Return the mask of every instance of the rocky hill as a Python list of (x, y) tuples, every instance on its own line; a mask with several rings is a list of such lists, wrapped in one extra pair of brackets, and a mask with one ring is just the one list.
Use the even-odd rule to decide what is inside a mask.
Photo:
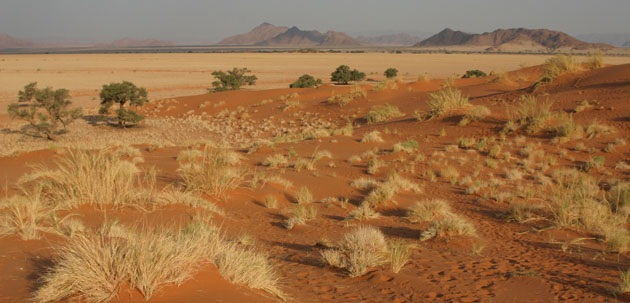
[(295, 26), (290, 28), (282, 27), (278, 27), (268, 23), (264, 23), (247, 33), (226, 38), (217, 44), (222, 45), (246, 45), (269, 46), (298, 47), (333, 46), (360, 46), (360, 42), (342, 32), (330, 31), (323, 33), (316, 30), (302, 30)]
[(447, 28), (439, 33), (428, 38), (414, 45), (418, 47), (453, 46), (486, 47), (490, 50), (508, 50), (512, 51), (521, 50), (570, 49), (575, 50), (598, 49), (609, 49), (614, 47), (610, 45), (598, 43), (590, 43), (579, 40), (567, 34), (562, 32), (543, 29), (527, 29), (523, 28), (507, 29), (500, 29), (492, 32), (488, 32), (480, 34), (472, 34), (459, 31), (455, 31)]
[(32, 41), (20, 39), (14, 37), (10, 35), (4, 34), (0, 34), (0, 49), (15, 48), (31, 48), (36, 47), (39, 45), (38, 44)]
[(287, 31), (289, 29), (286, 27), (279, 27), (266, 22), (265, 22), (250, 31), (250, 32), (229, 37), (222, 40), (217, 45), (254, 45), (270, 39), (279, 35)]

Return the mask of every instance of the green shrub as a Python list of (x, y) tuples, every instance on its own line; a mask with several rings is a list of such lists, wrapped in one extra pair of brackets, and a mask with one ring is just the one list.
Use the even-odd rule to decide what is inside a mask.
[(137, 123), (145, 118), (143, 115), (138, 114), (134, 111), (125, 109), (125, 104), (129, 103), (130, 106), (140, 106), (149, 101), (147, 98), (147, 92), (145, 88), (137, 87), (132, 83), (127, 81), (124, 81), (120, 83), (111, 83), (108, 85), (104, 85), (100, 93), (101, 105), (99, 112), (101, 115), (109, 113), (109, 110), (114, 103), (118, 103), (120, 108), (116, 111), (119, 127), (126, 127), (128, 123)]
[(245, 74), (251, 72), (251, 70), (244, 68), (234, 68), (230, 71), (224, 72), (220, 70), (212, 72), (212, 74), (217, 80), (212, 83), (214, 88), (208, 90), (211, 91), (218, 91), (237, 90), (246, 85), (254, 85), (257, 79), (256, 75), (247, 75)]
[(398, 72), (398, 70), (394, 68), (389, 68), (385, 70), (384, 75), (385, 77), (389, 79), (389, 78), (393, 78), (397, 76)]
[(331, 73), (331, 80), (339, 84), (348, 84), (349, 81), (359, 81), (365, 78), (365, 73), (358, 71), (357, 69), (351, 70), (349, 66), (345, 65), (340, 65), (335, 71)]
[(307, 74), (305, 74), (300, 77), (293, 83), (288, 87), (293, 88), (308, 88), (317, 87), (322, 84), (322, 83), (321, 79), (316, 79), (312, 76)]
[(470, 70), (466, 71), (465, 75), (462, 76), (462, 78), (470, 78), (483, 77), (487, 76), (487, 74), (480, 70), (476, 69), (474, 70)]
[(50, 140), (54, 140), (59, 133), (60, 124), (64, 127), (80, 117), (82, 112), (81, 108), (69, 109), (72, 103), (70, 100), (69, 91), (65, 89), (60, 89), (54, 90), (50, 87), (43, 89), (36, 88), (37, 83), (33, 82), (25, 86), (23, 91), (18, 92), (19, 97), (18, 102), (9, 105), (8, 110), (9, 116), (13, 119), (17, 118), (27, 121), (29, 124), (22, 128), (24, 132), (37, 136), (45, 137)]

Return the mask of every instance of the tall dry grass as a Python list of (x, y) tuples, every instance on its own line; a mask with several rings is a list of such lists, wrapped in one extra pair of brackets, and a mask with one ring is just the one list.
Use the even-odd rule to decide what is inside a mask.
[(177, 171), (183, 180), (183, 184), (187, 190), (211, 195), (221, 197), (229, 190), (238, 187), (242, 182), (247, 174), (247, 170), (238, 166), (241, 156), (226, 147), (222, 147), (206, 146), (203, 151), (198, 156), (191, 159), (187, 157), (179, 161), (180, 167)]
[(54, 302), (67, 299), (78, 299), (90, 302), (108, 302), (116, 296), (124, 284), (136, 289), (149, 301), (156, 290), (166, 285), (180, 285), (191, 277), (207, 262), (214, 263), (222, 276), (231, 282), (267, 291), (282, 298), (286, 298), (278, 285), (278, 279), (272, 267), (265, 256), (226, 240), (218, 228), (201, 223), (193, 223), (178, 231), (162, 230), (143, 230), (137, 231), (114, 224), (107, 224), (98, 231), (77, 235), (66, 245), (58, 249), (54, 264), (41, 279), (42, 286), (35, 292), (35, 302)]
[(133, 205), (138, 206), (151, 203), (155, 195), (155, 170), (143, 173), (132, 163), (121, 159), (109, 150), (93, 151), (78, 150), (74, 151), (69, 150), (67, 155), (57, 160), (53, 169), (42, 165), (35, 166), (34, 172), (26, 175), (19, 180), (22, 185), (34, 185), (41, 187), (41, 196), (55, 207), (72, 208), (85, 204), (92, 205), (102, 208), (107, 205), (117, 207)]

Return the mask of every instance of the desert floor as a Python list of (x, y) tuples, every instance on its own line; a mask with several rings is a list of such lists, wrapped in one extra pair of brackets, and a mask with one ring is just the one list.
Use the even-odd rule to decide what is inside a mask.
[[(540, 77), (546, 56), (362, 54), (176, 54), (122, 55), (32, 55), (0, 56), (3, 108), (27, 81), (70, 89), (89, 108), (102, 83), (126, 79), (149, 88), (153, 101), (140, 109), (148, 118), (139, 126), (122, 130), (89, 116), (69, 126), (69, 132), (53, 143), (19, 134), (20, 123), (0, 116), (0, 195), (8, 197), (1, 205), (0, 238), (0, 302), (29, 302), (58, 258), (59, 248), (111, 221), (130, 227), (173, 228), (204, 218), (222, 228), (229, 242), (266, 255), (288, 302), (626, 302), (630, 297), (619, 290), (621, 272), (629, 268), (628, 204), (611, 206), (605, 201), (620, 201), (614, 190), (626, 188), (630, 173), (630, 66), (628, 58), (604, 58), (609, 66), (566, 74), (533, 90), (532, 86)], [(58, 162), (83, 149), (105, 149), (137, 167), (142, 177), (156, 171), (155, 184), (137, 184), (139, 191), (149, 187), (160, 193), (186, 186), (181, 173), (187, 158), (200, 162), (199, 153), (219, 143), (235, 153), (233, 168), (246, 173), (223, 195), (192, 192), (221, 211), (184, 203), (146, 201), (137, 205), (88, 205), (94, 201), (44, 210), (48, 215), (33, 223), (38, 228), (35, 239), (25, 239), (24, 230), (10, 227), (20, 215), (10, 208), (10, 198), (34, 182), (21, 177), (39, 169), (56, 169)], [(150, 302), (281, 302), (277, 296), (227, 277), (219, 265), (205, 262), (180, 285), (166, 283), (156, 290)], [(343, 237), (363, 225), (378, 228), (388, 243), (405, 243), (411, 256), (399, 272), (393, 273), (390, 259), (368, 267), (360, 277), (350, 277), (348, 268), (326, 265), (321, 255), (329, 250), (341, 250)], [(357, 86), (324, 85), (318, 88), (290, 89), (286, 85), (305, 72), (324, 79), (340, 63), (365, 71), (369, 78), (381, 80), (384, 68), (397, 67), (402, 79), (384, 83), (366, 81)], [(426, 121), (417, 118), (430, 110), (431, 95), (442, 88), (443, 78), (474, 69), (502, 72), (495, 76), (454, 80), (452, 86), (468, 97), (472, 105)], [(242, 91), (206, 93), (212, 70), (247, 65), (259, 78), (259, 85)], [(533, 96), (540, 108), (550, 105), (540, 130), (530, 132), (524, 119), (524, 128), (503, 131), (526, 96)], [(444, 201), (450, 209), (448, 216), (432, 210), (429, 217), (420, 220), (408, 215), (415, 204), (428, 206), (436, 199)], [(144, 302), (141, 293), (125, 284), (111, 302)], [(457, 218), (468, 223), (432, 238), (428, 236), (449, 218)], [(400, 112), (379, 122), (367, 118), (387, 105), (395, 106)], [(475, 107), (485, 106), (490, 112), (462, 127), (459, 122)], [(330, 101), (331, 96), (354, 92), (364, 92), (343, 106)], [(313, 215), (289, 229), (286, 224), (302, 210)], [(51, 212), (57, 219), (71, 214), (76, 227), (49, 218)], [(435, 80), (417, 80), (425, 73)], [(305, 189), (313, 195), (304, 199)], [(588, 204), (571, 204), (578, 199)]]
[[(467, 69), (478, 69), (488, 72), (500, 73), (516, 69), (520, 67), (541, 64), (549, 56), (539, 55), (416, 54), (367, 53), (359, 54), (266, 53), (246, 53), (204, 54), (193, 53), (189, 54), (93, 54), (9, 55), (0, 55), (0, 114), (5, 113), (7, 104), (15, 100), (18, 91), (28, 83), (36, 81), (42, 87), (49, 86), (69, 89), (77, 102), (85, 107), (96, 107), (98, 103), (98, 93), (103, 84), (117, 81), (128, 80), (148, 89), (153, 100), (204, 93), (213, 80), (211, 72), (215, 70), (224, 70), (236, 67), (248, 67), (259, 79), (255, 89), (284, 88), (302, 74), (308, 73), (325, 81), (329, 80), (331, 71), (343, 63), (368, 74), (368, 78), (381, 79), (382, 73), (386, 68), (395, 67), (404, 81), (414, 81), (421, 75), (426, 75), (431, 78), (444, 78), (463, 74)], [(611, 57), (606, 59), (606, 63), (613, 64), (630, 63), (630, 57)]]

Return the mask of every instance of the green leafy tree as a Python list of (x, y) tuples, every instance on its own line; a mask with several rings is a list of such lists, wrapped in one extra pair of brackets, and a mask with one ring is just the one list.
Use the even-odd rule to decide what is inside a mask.
[(321, 78), (316, 80), (313, 76), (306, 74), (305, 74), (300, 77), (294, 83), (290, 84), (290, 88), (307, 88), (316, 87), (322, 84)]
[(251, 70), (244, 68), (234, 68), (230, 71), (225, 72), (223, 71), (215, 71), (211, 74), (218, 80), (212, 83), (214, 88), (207, 90), (212, 91), (219, 91), (236, 90), (240, 89), (243, 85), (254, 85), (257, 79), (256, 75), (247, 75), (245, 74), (251, 72)]
[(335, 71), (331, 73), (331, 80), (339, 84), (348, 84), (349, 81), (357, 81), (361, 80), (365, 78), (365, 73), (361, 72), (356, 69), (352, 70), (346, 65), (340, 65)]
[(476, 69), (477, 70), (468, 70), (462, 78), (467, 78), (484, 77), (488, 75), (484, 72), (480, 70)]
[(64, 131), (66, 126), (78, 118), (82, 116), (82, 108), (69, 109), (72, 103), (70, 100), (69, 91), (65, 89), (61, 89), (53, 90), (50, 86), (43, 89), (38, 89), (36, 81), (25, 86), (23, 91), (19, 91), (18, 96), (18, 102), (8, 105), (8, 113), (12, 119), (21, 119), (30, 123), (23, 128), (23, 132), (38, 136), (45, 137), (50, 140), (55, 140), (57, 135), (63, 132), (58, 129), (63, 125)]
[(126, 127), (130, 123), (137, 123), (145, 118), (144, 116), (133, 111), (125, 108), (125, 104), (129, 103), (129, 106), (135, 107), (140, 106), (149, 101), (147, 98), (147, 92), (145, 88), (137, 87), (132, 83), (127, 81), (124, 81), (120, 83), (111, 83), (107, 85), (103, 85), (102, 89), (100, 93), (101, 105), (99, 112), (102, 115), (109, 114), (110, 107), (116, 103), (120, 106), (116, 111), (119, 126), (122, 128)]
[(389, 79), (389, 78), (393, 78), (397, 76), (398, 72), (398, 70), (394, 68), (387, 68), (384, 73), (385, 77)]

